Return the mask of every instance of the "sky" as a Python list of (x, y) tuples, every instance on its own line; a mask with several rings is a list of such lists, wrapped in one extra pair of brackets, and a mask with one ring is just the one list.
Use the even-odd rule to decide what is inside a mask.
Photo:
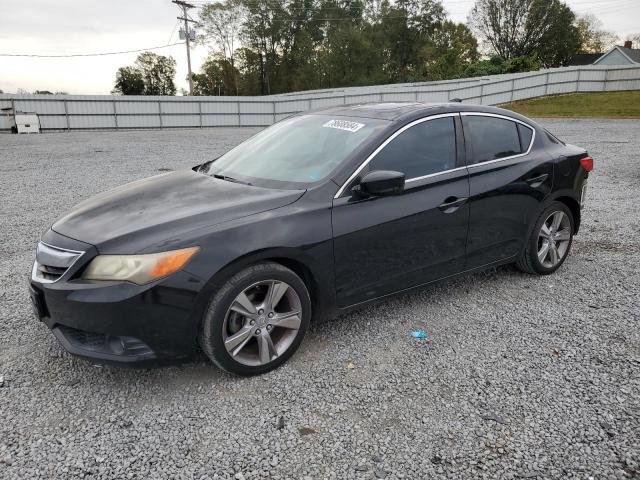
[[(167, 0), (0, 0), (0, 54), (60, 55), (101, 53), (143, 49), (179, 42), (177, 25), (178, 7)], [(116, 72), (119, 67), (132, 64), (138, 53), (126, 54), (93, 57), (49, 58), (0, 57), (0, 89), (6, 92), (15, 92), (19, 89), (30, 91), (38, 90), (63, 91), (73, 94), (109, 94), (114, 85)], [(605, 29), (613, 32), (621, 37), (640, 32), (640, 0), (564, 0), (578, 14), (592, 13), (602, 21)], [(153, 51), (160, 54), (173, 56), (177, 62), (176, 84), (178, 89), (187, 88), (186, 46), (175, 45)], [(475, 0), (442, 0), (452, 20), (464, 23)], [(208, 53), (208, 46), (197, 46), (192, 49), (192, 70), (197, 71)], [(198, 11), (194, 9), (190, 13), (196, 19)], [(205, 3), (199, 0), (195, 4)]]

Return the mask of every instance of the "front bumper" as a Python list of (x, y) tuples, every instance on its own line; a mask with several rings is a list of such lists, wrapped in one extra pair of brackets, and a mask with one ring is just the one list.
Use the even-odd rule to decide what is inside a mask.
[(196, 352), (200, 313), (196, 307), (198, 295), (203, 285), (200, 279), (185, 271), (181, 271), (171, 276), (148, 285), (141, 286), (125, 282), (100, 282), (83, 280), (79, 277), (84, 265), (95, 255), (84, 255), (81, 264), (74, 266), (75, 273), (65, 275), (55, 282), (42, 282), (32, 275), (29, 285), (30, 295), (36, 317), (49, 327), (62, 346), (73, 355), (89, 359), (95, 362), (142, 366), (191, 358)]

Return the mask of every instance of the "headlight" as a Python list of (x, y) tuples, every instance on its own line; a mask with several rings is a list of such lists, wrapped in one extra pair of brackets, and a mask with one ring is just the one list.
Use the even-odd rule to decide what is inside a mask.
[(183, 268), (193, 255), (200, 251), (199, 246), (183, 249), (153, 254), (133, 255), (100, 255), (94, 258), (85, 270), (82, 278), (92, 280), (117, 281), (128, 281), (140, 285), (146, 284), (174, 273)]

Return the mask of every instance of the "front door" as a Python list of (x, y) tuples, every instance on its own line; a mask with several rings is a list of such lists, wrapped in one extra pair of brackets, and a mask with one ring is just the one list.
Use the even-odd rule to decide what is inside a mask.
[[(451, 275), (464, 269), (469, 210), (466, 201), (469, 195), (468, 173), (462, 157), (464, 153), (458, 114), (445, 114), (425, 118), (411, 123), (392, 135), (370, 158), (352, 184), (347, 185), (344, 193), (334, 200), (332, 215), (337, 296), (339, 307), (352, 305)], [(405, 191), (398, 195), (363, 198), (351, 193), (351, 188), (363, 174), (376, 170), (391, 170), (405, 173)]]

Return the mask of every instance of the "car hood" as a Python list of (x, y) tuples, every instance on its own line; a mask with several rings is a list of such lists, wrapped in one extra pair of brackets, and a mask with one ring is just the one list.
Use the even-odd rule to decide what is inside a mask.
[(68, 237), (95, 245), (101, 253), (133, 253), (184, 234), (190, 231), (281, 207), (291, 203), (301, 197), (305, 191), (269, 189), (221, 180), (189, 170), (164, 174), (133, 182), (95, 196), (81, 203), (54, 223), (52, 230)]

